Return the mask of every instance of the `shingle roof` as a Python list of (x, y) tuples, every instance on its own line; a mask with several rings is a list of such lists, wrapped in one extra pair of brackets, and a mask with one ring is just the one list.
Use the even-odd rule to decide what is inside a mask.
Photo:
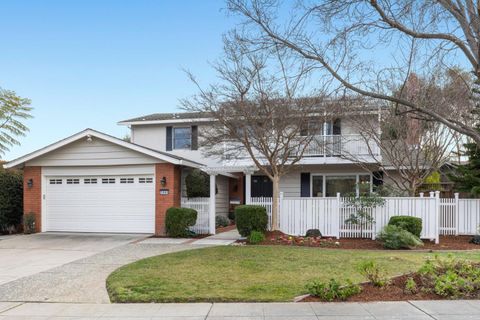
[(185, 119), (195, 119), (208, 117), (208, 113), (200, 112), (180, 112), (178, 113), (156, 113), (142, 116), (121, 121), (122, 122), (128, 122), (149, 121), (172, 120)]

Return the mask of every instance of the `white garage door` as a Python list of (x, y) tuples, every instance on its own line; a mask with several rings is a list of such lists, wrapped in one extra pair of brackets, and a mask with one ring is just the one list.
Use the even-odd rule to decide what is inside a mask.
[(155, 196), (154, 179), (152, 175), (132, 176), (127, 175), (123, 176), (75, 176), (71, 177), (53, 176), (46, 177), (45, 207), (46, 211), (46, 231), (95, 232), (153, 233), (155, 228)]

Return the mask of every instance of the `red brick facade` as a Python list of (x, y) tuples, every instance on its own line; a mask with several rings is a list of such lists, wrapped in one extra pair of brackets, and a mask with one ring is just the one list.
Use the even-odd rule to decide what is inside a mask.
[[(165, 235), (165, 222), (166, 210), (171, 207), (180, 207), (181, 197), (181, 167), (168, 163), (155, 164), (155, 190), (156, 194), (155, 199), (155, 235)], [(168, 194), (160, 194), (160, 189), (168, 190)], [(164, 176), (166, 180), (166, 184), (162, 187), (161, 181)]]
[[(39, 232), (41, 231), (41, 211), (42, 203), (41, 199), (42, 195), (41, 184), (41, 167), (35, 166), (30, 167), (25, 167), (23, 173), (23, 185), (24, 201), (23, 199), (24, 207), (24, 213), (34, 213), (36, 218), (36, 231)], [(32, 187), (27, 186), (30, 178), (33, 184)]]

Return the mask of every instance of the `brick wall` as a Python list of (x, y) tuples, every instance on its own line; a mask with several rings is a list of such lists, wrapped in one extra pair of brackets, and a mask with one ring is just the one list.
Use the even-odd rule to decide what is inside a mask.
[[(25, 167), (23, 173), (24, 178), (23, 183), (24, 201), (24, 213), (35, 213), (36, 221), (36, 231), (39, 232), (41, 231), (41, 199), (42, 195), (41, 184), (41, 167), (35, 166), (30, 167)], [(31, 178), (33, 182), (33, 185), (30, 189), (28, 186), (28, 182)]]
[[(156, 194), (155, 199), (155, 235), (165, 235), (165, 220), (166, 210), (171, 207), (180, 207), (181, 195), (181, 167), (168, 163), (160, 163), (155, 165), (155, 190)], [(160, 189), (168, 189), (168, 194), (164, 195), (160, 194)], [(160, 181), (164, 176), (167, 182), (165, 186), (162, 186)]]

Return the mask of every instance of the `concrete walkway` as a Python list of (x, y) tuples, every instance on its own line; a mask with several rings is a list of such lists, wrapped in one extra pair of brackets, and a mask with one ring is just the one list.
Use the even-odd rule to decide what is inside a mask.
[(55, 320), (66, 319), (131, 319), (142, 320), (146, 319), (169, 320), (198, 320), (202, 319), (221, 320), (268, 320), (272, 319), (289, 320), (323, 320), (336, 319), (359, 320), (391, 319), (404, 320), (429, 320), (433, 319), (466, 320), (480, 319), (480, 301), (422, 301), (400, 302), (348, 303), (216, 303), (166, 304), (81, 304), (37, 303), (0, 303), (0, 320), (10, 319), (15, 320), (23, 319), (42, 320), (51, 319)]

